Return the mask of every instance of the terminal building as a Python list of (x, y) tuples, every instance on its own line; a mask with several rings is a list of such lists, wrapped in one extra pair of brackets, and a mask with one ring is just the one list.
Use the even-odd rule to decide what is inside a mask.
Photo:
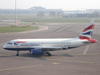
[[(77, 18), (78, 17), (100, 17), (100, 9), (87, 9), (83, 10), (69, 11), (64, 11), (61, 9), (46, 9), (42, 7), (34, 6), (36, 7), (32, 7), (28, 9), (17, 9), (17, 14), (34, 14), (38, 16), (42, 16), (46, 15), (55, 16), (55, 15), (60, 16), (58, 15), (68, 18), (73, 17)], [(15, 10), (13, 9), (0, 9), (0, 14), (15, 14)]]
[[(60, 12), (60, 13), (63, 12), (62, 9), (46, 9), (42, 7), (32, 7), (28, 9), (17, 9), (17, 14), (36, 14), (42, 12), (45, 14), (50, 14), (50, 12), (55, 12), (56, 14)], [(0, 14), (15, 14), (15, 10), (13, 9), (0, 9)]]
[(63, 16), (67, 18), (68, 17), (76, 17), (74, 18), (79, 17), (100, 17), (100, 9), (85, 9), (87, 10), (82, 10), (70, 11), (64, 11), (65, 15)]

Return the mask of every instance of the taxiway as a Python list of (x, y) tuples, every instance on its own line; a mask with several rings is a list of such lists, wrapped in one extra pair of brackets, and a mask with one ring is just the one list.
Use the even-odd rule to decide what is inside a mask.
[(55, 23), (52, 23), (44, 25), (41, 26), (46, 26), (49, 28), (47, 29), (35, 32), (19, 33), (0, 33), (0, 75), (100, 75), (100, 41), (100, 24), (98, 23), (95, 24), (95, 28), (93, 34), (93, 39), (97, 39), (97, 43), (93, 44), (91, 44), (86, 53), (87, 54), (83, 54), (84, 50), (85, 50), (86, 46), (81, 47), (69, 50), (59, 51), (53, 51), (51, 52), (52, 56), (51, 57), (46, 55), (41, 56), (37, 56), (31, 55), (31, 53), (27, 51), (22, 51), (20, 52), (20, 56), (16, 56), (16, 51), (8, 51), (3, 49), (2, 46), (9, 41), (13, 39), (19, 39), (17, 38), (23, 39), (32, 38), (30, 39), (39, 38), (73, 38), (78, 36), (79, 34), (84, 28), (87, 24), (88, 23)]

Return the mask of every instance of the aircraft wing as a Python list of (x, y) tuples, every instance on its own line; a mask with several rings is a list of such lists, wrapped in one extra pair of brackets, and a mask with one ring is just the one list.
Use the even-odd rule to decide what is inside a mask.
[(42, 47), (42, 49), (56, 49), (61, 48), (63, 47)]
[(43, 47), (40, 49), (47, 51), (45, 50), (54, 51), (60, 49), (62, 49), (62, 47)]
[(50, 50), (51, 51), (60, 50), (64, 49), (62, 50), (68, 49), (68, 47), (64, 48), (60, 47), (43, 47), (40, 49), (45, 50)]

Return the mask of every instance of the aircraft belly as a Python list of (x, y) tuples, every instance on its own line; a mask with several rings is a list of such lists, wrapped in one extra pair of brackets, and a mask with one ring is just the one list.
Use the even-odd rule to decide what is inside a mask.
[(25, 51), (30, 50), (35, 48), (4, 48), (7, 50), (17, 51), (17, 50), (21, 51)]

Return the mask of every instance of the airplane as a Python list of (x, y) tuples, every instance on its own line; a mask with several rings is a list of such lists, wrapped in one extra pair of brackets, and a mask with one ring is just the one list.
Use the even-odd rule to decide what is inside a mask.
[(17, 56), (19, 56), (19, 51), (29, 51), (32, 53), (30, 54), (37, 55), (43, 55), (45, 53), (49, 55), (47, 56), (51, 56), (51, 55), (50, 51), (63, 50), (65, 50), (75, 48), (86, 45), (90, 44), (95, 43), (98, 41), (94, 39), (91, 39), (94, 27), (94, 22), (90, 22), (85, 28), (79, 35), (78, 37), (72, 38), (64, 38), (60, 39), (62, 38), (56, 39), (17, 39), (9, 41), (9, 42), (2, 47), (7, 50), (17, 51), (16, 57)]

